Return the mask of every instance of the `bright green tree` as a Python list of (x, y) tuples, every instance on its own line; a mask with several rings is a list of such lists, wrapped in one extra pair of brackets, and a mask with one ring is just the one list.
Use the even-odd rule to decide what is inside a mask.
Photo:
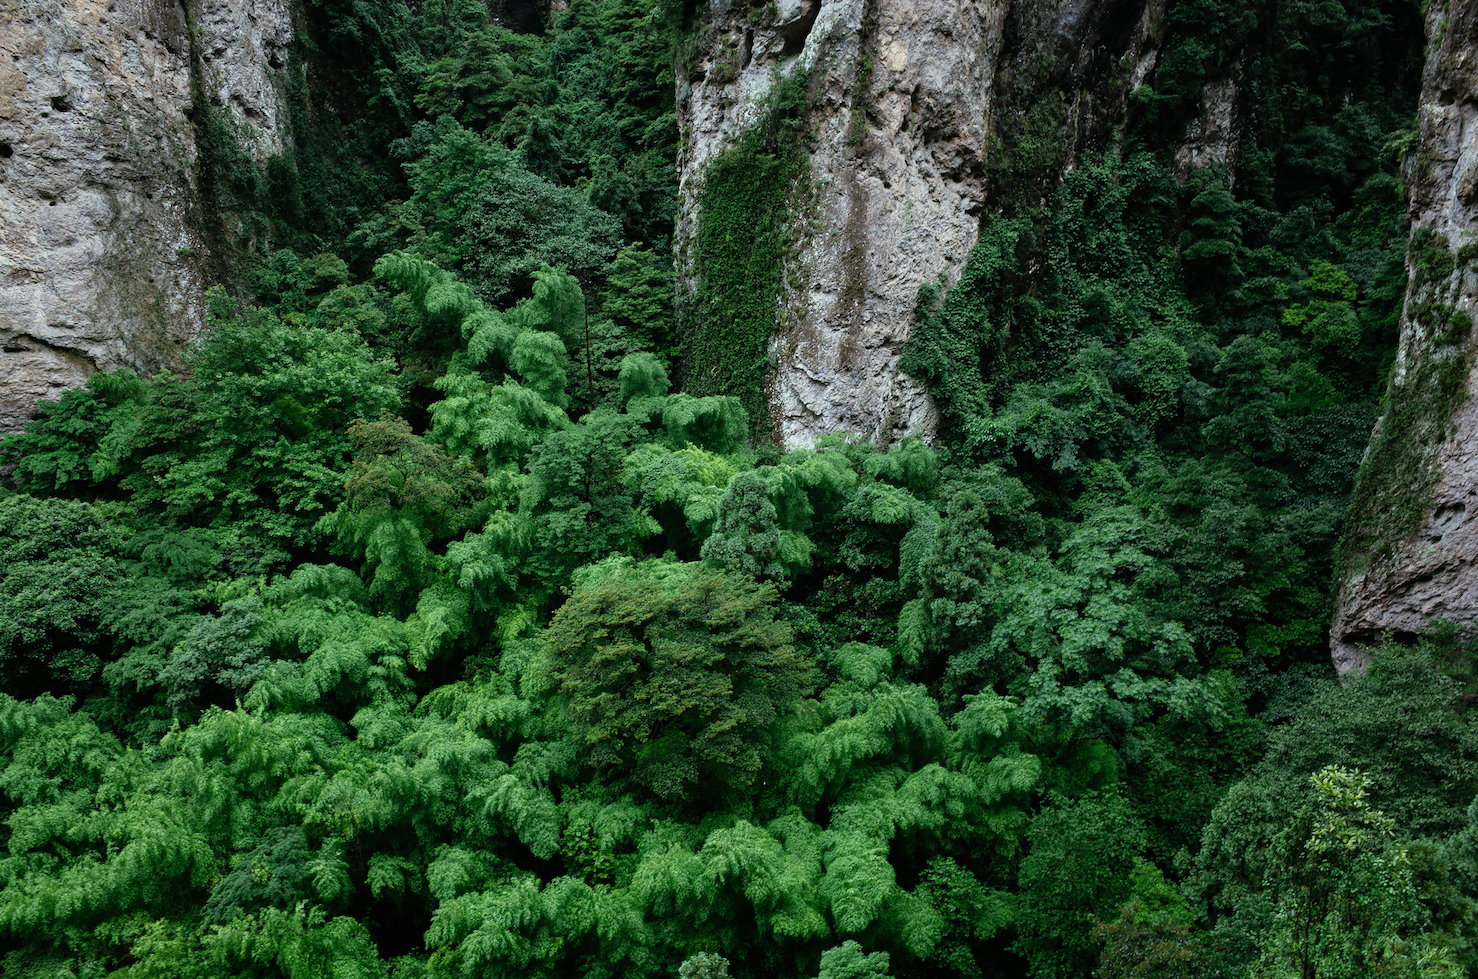
[(1260, 937), (1262, 953), (1253, 973), (1269, 979), (1321, 979), (1338, 976), (1385, 975), (1414, 979), (1455, 979), (1464, 972), (1440, 943), (1426, 934), (1430, 912), (1419, 902), (1405, 850), (1394, 844), (1396, 821), (1369, 804), (1370, 779), (1358, 771), (1331, 765), (1309, 776), (1315, 800), (1307, 819), (1294, 822), (1300, 832), (1286, 831), (1272, 842), (1274, 866), (1270, 881), (1277, 911), (1271, 927)]

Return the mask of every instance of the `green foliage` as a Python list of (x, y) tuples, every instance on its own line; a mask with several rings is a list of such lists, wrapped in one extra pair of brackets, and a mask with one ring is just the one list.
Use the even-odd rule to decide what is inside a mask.
[(458, 10), (464, 23), (454, 26), (467, 30), (461, 38), (445, 38), (456, 54), (445, 54), (430, 65), (415, 102), (433, 118), (453, 115), (466, 127), (481, 132), (491, 129), (506, 141), (516, 138), (530, 122), (529, 116), (552, 100), (558, 89), (549, 76), (547, 47), (537, 35), (517, 34), (498, 23), (478, 24), (479, 17)]
[[(553, 184), (521, 167), (514, 156), (494, 142), (462, 128), (440, 124), (426, 153), (406, 168), (415, 193), (390, 220), (392, 225), (418, 229), (409, 237), (409, 245), (425, 258), (463, 273), (478, 284), (478, 292), (492, 300), (527, 293), (534, 271), (546, 265), (559, 265), (585, 277), (602, 271), (618, 249), (620, 237), (617, 219), (597, 209), (579, 191)], [(376, 241), (381, 249), (397, 239)]]
[[(1266, 756), (1251, 776), (1232, 787), (1216, 808), (1202, 836), (1191, 892), (1217, 914), (1219, 939), (1250, 964), (1260, 946), (1270, 965), (1291, 956), (1304, 961), (1357, 962), (1375, 956), (1399, 971), (1405, 955), (1442, 960), (1447, 953), (1470, 964), (1473, 933), (1467, 899), (1436, 884), (1463, 852), (1470, 800), (1478, 786), (1477, 751), (1469, 725), (1458, 713), (1460, 687), (1425, 655), (1390, 649), (1358, 684), (1342, 688), (1330, 682), (1315, 688), (1288, 723), (1274, 733)], [(1378, 785), (1391, 807), (1390, 815), (1371, 806), (1370, 791)], [(1350, 887), (1375, 903), (1353, 904), (1336, 895)], [(1408, 865), (1402, 852), (1427, 855)], [(1420, 936), (1436, 931), (1435, 945)]]
[(792, 216), (800, 189), (807, 182), (808, 164), (802, 144), (807, 107), (806, 76), (777, 78), (756, 126), (712, 161), (703, 177), (702, 199), (693, 243), (698, 292), (682, 315), (682, 338), (685, 350), (684, 387), (699, 395), (727, 394), (739, 398), (760, 435), (768, 435), (767, 414), (762, 384), (769, 370), (768, 341), (780, 325), (778, 301), (791, 248)]
[(622, 401), (630, 403), (634, 398), (643, 400), (660, 398), (667, 393), (670, 383), (666, 369), (655, 355), (647, 353), (627, 355), (620, 364), (619, 389)]
[(667, 357), (675, 343), (673, 315), (674, 278), (670, 267), (665, 266), (656, 252), (637, 244), (627, 246), (617, 253), (606, 276), (607, 292), (603, 302), (603, 312), (611, 318), (627, 337), (661, 357)]
[(1193, 932), (1186, 922), (1151, 913), (1138, 900), (1130, 899), (1114, 920), (1095, 924), (1092, 934), (1094, 940), (1103, 945), (1094, 974), (1105, 979), (1205, 979), (1221, 974), (1213, 953), (1205, 940)]
[[(284, 559), (292, 549), (315, 545), (314, 523), (339, 495), (337, 471), (349, 453), (344, 427), (355, 417), (374, 416), (398, 403), (388, 365), (354, 333), (291, 325), (260, 311), (239, 312), (215, 292), (212, 328), (189, 358), (189, 375), (159, 374), (149, 382), (100, 382), (77, 396), (63, 412), (38, 419), (20, 439), (18, 452), (44, 451), (50, 461), (20, 467), (23, 487), (33, 492), (66, 492), (85, 451), (92, 482), (125, 499), (133, 518), (176, 527), (202, 527), (238, 538), (240, 551), (265, 565)], [(82, 435), (76, 411), (98, 420)], [(66, 440), (65, 463), (57, 453), (58, 438)]]
[(1151, 82), (1132, 94), (1139, 110), (1134, 139), (1155, 147), (1170, 145), (1197, 108), (1204, 86), (1233, 72), (1239, 59), (1247, 66), (1246, 83), (1252, 92), (1250, 137), (1258, 149), (1240, 157), (1236, 182), (1260, 202), (1295, 206), (1324, 196), (1336, 202), (1353, 191), (1379, 158), (1383, 134), (1393, 128), (1419, 84), (1419, 59), (1406, 38), (1421, 37), (1420, 14), (1415, 4), (1364, 2), (1333, 10), (1311, 5), (1247, 5), (1217, 0), (1190, 0), (1167, 10), (1162, 58)]
[[(1053, 531), (1046, 542), (1059, 555), (1078, 527), (1109, 519), (1107, 507), (1133, 500), (1141, 515), (1124, 524), (1158, 563), (1141, 567), (1132, 604), (1183, 625), (1201, 667), (1226, 664), (1247, 653), (1266, 660), (1319, 656), (1332, 593), (1330, 552), (1368, 434), (1404, 291), (1402, 213), (1391, 173), (1366, 172), (1335, 210), (1238, 199), (1225, 172), (1204, 170), (1179, 187), (1149, 152), (1103, 159), (1067, 172), (1035, 220), (1023, 215), (990, 218), (961, 276), (944, 297), (926, 288), (901, 365), (930, 384), (951, 434), (974, 462), (994, 464), (1020, 482)], [(1361, 513), (1390, 513), (1421, 471), (1419, 460), (1452, 405), (1450, 390), (1432, 412), (1426, 395), (1398, 401), (1366, 461), (1357, 504)], [(923, 657), (931, 640), (958, 657), (941, 619), (926, 617), (933, 596), (910, 608), (900, 638)], [(966, 675), (996, 679), (1018, 667), (977, 641)], [(1442, 354), (1422, 362), (1424, 392), (1434, 371), (1457, 377), (1463, 368)], [(1361, 554), (1377, 529), (1352, 527), (1345, 553)], [(973, 584), (968, 609), (990, 609), (995, 596)], [(1398, 438), (1387, 440), (1389, 423), (1400, 423)]]
[(771, 499), (769, 485), (755, 472), (740, 472), (733, 477), (720, 500), (713, 533), (703, 544), (701, 554), (706, 561), (752, 577), (774, 579), (780, 587), (785, 587), (790, 573), (803, 569), (809, 562), (813, 545), (799, 532), (781, 529), (778, 512)]
[(1242, 271), (1239, 261), (1239, 241), (1243, 230), (1239, 218), (1241, 208), (1233, 194), (1226, 175), (1213, 168), (1194, 173), (1187, 182), (1187, 220), (1179, 241), (1180, 256), (1187, 273), (1193, 275), (1204, 291), (1214, 294), (1241, 281)]
[(147, 391), (147, 384), (128, 371), (93, 373), (84, 387), (65, 393), (58, 402), (41, 402), (36, 419), (26, 426), (26, 430), (0, 439), (0, 464), (10, 468), (7, 480), (16, 491), (36, 495), (70, 497), (98, 494), (100, 488), (93, 476), (92, 454), (114, 423), (127, 416)]
[[(527, 297), (498, 309), (425, 257), (399, 250), (378, 260), (375, 283), (348, 285), (337, 262), (280, 254), (262, 275), (278, 311), (241, 314), (215, 299), (219, 329), (190, 377), (102, 377), (6, 443), (20, 494), (0, 503), (23, 513), (6, 582), (20, 598), (11, 648), (35, 692), (76, 692), (87, 711), (41, 697), (16, 707), (0, 782), (8, 826), (7, 929), (33, 955), (148, 976), (312, 972), (336, 949), (346, 969), (379, 974), (403, 920), (428, 950), (396, 961), (408, 974), (567, 974), (593, 968), (666, 975), (708, 948), (789, 976), (921, 971), (974, 976), (1011, 945), (1044, 975), (1140, 953), (1199, 969), (1184, 907), (1164, 874), (1261, 746), (1230, 647), (1275, 665), (1319, 613), (1301, 543), (1331, 521), (1288, 509), (1278, 447), (1299, 417), (1266, 412), (1278, 347), (1257, 338), (1227, 343), (1197, 401), (1239, 420), (1205, 458), (1124, 457), (1151, 434), (1211, 424), (1184, 392), (1205, 352), (1166, 326), (1084, 344), (1061, 375), (1011, 380), (1004, 408), (973, 425), (981, 464), (907, 441), (884, 452), (844, 438), (785, 455), (748, 452), (749, 418), (737, 398), (673, 393), (661, 356), (616, 345), (602, 368), (607, 395), (580, 394), (586, 293), (568, 272), (537, 269)], [(163, 506), (156, 481), (218, 438), (319, 445), (324, 489), (316, 509), (296, 505), (307, 535), (264, 562), (224, 514)], [(1452, 835), (1416, 849), (1411, 883), (1453, 956), (1467, 956), (1467, 846)], [(441, 351), (425, 433), (399, 415), (389, 365), (365, 352), (364, 335), (395, 343), (394, 330)], [(1246, 965), (1264, 931), (1240, 906), (1222, 917)], [(61, 744), (94, 744), (85, 770), (36, 752)], [(1449, 779), (1442, 826), (1464, 825), (1462, 780)], [(221, 456), (222, 480), (273, 480), (237, 456)], [(1402, 743), (1402, 727), (1376, 712), (1368, 741)], [(34, 598), (75, 564), (88, 586)], [(1456, 719), (1437, 741), (1461, 755), (1465, 729)], [(1129, 900), (1138, 918), (1090, 937)], [(91, 896), (58, 918), (59, 895), (85, 888)], [(1347, 704), (1327, 713), (1350, 724), (1364, 709)], [(1405, 713), (1435, 717), (1417, 696)], [(339, 371), (313, 387), (308, 371)]]
[(1262, 955), (1256, 970), (1266, 975), (1357, 975), (1373, 973), (1418, 977), (1458, 976), (1462, 972), (1448, 953), (1421, 932), (1428, 916), (1418, 899), (1404, 853), (1384, 846), (1395, 833), (1395, 821), (1369, 805), (1370, 779), (1358, 771), (1330, 765), (1309, 776), (1315, 795), (1308, 840), (1275, 839), (1273, 883), (1282, 896), (1271, 928), (1261, 937)]
[(728, 960), (714, 953), (700, 952), (685, 960), (680, 967), (678, 974), (681, 979), (728, 979)]
[(1299, 327), (1310, 336), (1316, 348), (1333, 348), (1346, 355), (1356, 352), (1361, 341), (1360, 326), (1351, 303), (1356, 298), (1357, 286), (1343, 271), (1323, 260), (1315, 260), (1311, 265), (1311, 277), (1300, 284), (1314, 295), (1309, 304), (1290, 306), (1282, 318), (1285, 326)]
[(248, 599), (226, 604), (219, 617), (203, 617), (185, 636), (182, 642), (172, 650), (168, 662), (157, 676), (157, 682), (163, 687), (169, 708), (179, 711), (198, 697), (209, 684), (219, 685), (236, 697), (245, 694), (263, 673), (265, 648), (253, 635), (260, 622), (256, 602)]
[(354, 421), (348, 431), (357, 451), (344, 486), (346, 501), (319, 524), (336, 535), (341, 549), (353, 559), (361, 560), (370, 574), (369, 594), (405, 602), (427, 585), (435, 563), (426, 546), (453, 538), (480, 522), (477, 503), (484, 491), (483, 481), (468, 458), (448, 456), (439, 446), (414, 436), (407, 422), (386, 414), (378, 422)]
[(1126, 801), (1116, 793), (1090, 794), (1073, 803), (1044, 809), (1032, 820), (1032, 847), (1020, 868), (1021, 901), (1018, 913), (1018, 935), (1014, 948), (1028, 959), (1033, 976), (1050, 977), (1081, 975), (1090, 970), (1096, 950), (1089, 931), (1093, 917), (1120, 905), (1129, 895), (1135, 853), (1142, 844), (1143, 830)]
[(1023, 236), (1020, 224), (1006, 221), (990, 221), (982, 230), (981, 236), (957, 282), (939, 306), (937, 290), (927, 286), (920, 294), (919, 320), (910, 336), (899, 368), (927, 382), (951, 422), (957, 424), (987, 412), (996, 396), (992, 381), (1005, 338), (1013, 321), (1017, 249)]
[(0, 667), (8, 677), (8, 688), (18, 692), (39, 683), (44, 690), (54, 681), (62, 690), (94, 680), (103, 663), (99, 647), (105, 647), (106, 624), (112, 619), (113, 604), (123, 598), (124, 569), (121, 563), (121, 535), (84, 502), (16, 496), (0, 500), (0, 565), (6, 569), (0, 581)]
[(790, 643), (789, 628), (774, 619), (774, 589), (692, 565), (614, 560), (592, 566), (579, 576), (571, 598), (555, 615), (543, 639), (544, 670), (555, 693), (567, 699), (573, 738), (587, 748), (592, 766), (625, 771), (666, 799), (749, 787), (764, 763), (766, 731), (809, 686), (810, 668)]
[(205, 919), (213, 923), (227, 923), (241, 916), (272, 907), (285, 909), (310, 895), (308, 864), (312, 857), (306, 835), (299, 826), (273, 828), (262, 835), (262, 840), (215, 888), (203, 911)]
[(997, 114), (996, 123), (1001, 134), (993, 153), (992, 179), (994, 195), (1002, 201), (1004, 211), (1011, 217), (1034, 206), (1041, 197), (1052, 189), (1054, 173), (1061, 165), (1068, 148), (1062, 133), (1065, 112), (1060, 93), (1052, 92), (1018, 115)]
[[(201, 98), (201, 108), (214, 123), (206, 171), (222, 189), (215, 196), (246, 211), (249, 224), (270, 230), (272, 240), (305, 250), (347, 245), (364, 269), (387, 247), (382, 235), (416, 234), (416, 226), (396, 228), (407, 195), (403, 163), (415, 164), (429, 141), (418, 127), (444, 118), (513, 151), (517, 167), (490, 192), (483, 213), (472, 222), (490, 243), (502, 242), (504, 253), (487, 261), (497, 291), (564, 248), (574, 257), (591, 251), (592, 243), (556, 233), (572, 219), (607, 234), (616, 223), (631, 240), (663, 245), (670, 239), (676, 199), (675, 161), (677, 137), (670, 78), (676, 23), (668, 11), (626, 0), (576, 4), (547, 26), (550, 33), (517, 33), (509, 27), (507, 6), (438, 2), (408, 8), (396, 0), (316, 0), (306, 5), (284, 75), (292, 139), (290, 153), (258, 168), (245, 154), (219, 112)], [(547, 252), (520, 267), (519, 248), (504, 238), (511, 211), (519, 211), (547, 230), (533, 245)], [(588, 191), (592, 208), (558, 192), (563, 187)], [(335, 112), (322, 112), (320, 88), (334, 93)], [(519, 202), (514, 187), (534, 194)]]
[(866, 979), (873, 976), (888, 977), (889, 955), (885, 952), (864, 953), (857, 942), (849, 940), (823, 953), (821, 957), (821, 969), (818, 979)]

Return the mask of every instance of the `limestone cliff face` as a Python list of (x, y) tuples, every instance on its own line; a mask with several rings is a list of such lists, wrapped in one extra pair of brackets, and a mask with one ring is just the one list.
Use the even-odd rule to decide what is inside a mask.
[[(1478, 311), (1478, 269), (1472, 264), (1478, 237), (1478, 2), (1451, 0), (1428, 7), (1426, 29), (1428, 45), (1419, 118), (1419, 142), (1408, 173), (1413, 238), (1407, 261), (1409, 281), (1401, 323), (1397, 360), (1385, 415), (1379, 420), (1366, 461), (1349, 534), (1366, 545), (1349, 557), (1331, 632), (1331, 652), (1340, 673), (1362, 670), (1369, 659), (1365, 648), (1388, 630), (1400, 638), (1416, 634), (1438, 619), (1471, 628), (1478, 623), (1478, 474), (1478, 377), (1472, 370), (1475, 352), (1472, 318)], [(1389, 526), (1404, 501), (1414, 518), (1405, 526)]]
[[(1150, 76), (1156, 63), (1165, 0), (777, 0), (762, 7), (734, 0), (712, 0), (702, 42), (679, 79), (681, 210), (676, 242), (680, 280), (695, 288), (691, 252), (709, 164), (756, 122), (776, 77), (806, 70), (811, 98), (811, 189), (795, 225), (796, 250), (779, 303), (770, 403), (774, 429), (787, 446), (804, 446), (833, 431), (848, 431), (887, 443), (909, 433), (932, 434), (938, 416), (925, 389), (896, 368), (923, 283), (954, 283), (990, 210), (991, 143), (999, 120), (1019, 120), (1041, 96), (1063, 103), (1057, 121), (1067, 153), (1058, 166), (1072, 167), (1083, 152), (1104, 150), (1125, 118), (1127, 93)], [(1233, 160), (1239, 128), (1236, 77), (1213, 82), (1176, 158), (1182, 169)], [(1044, 191), (1054, 183), (1057, 172), (1042, 174)]]
[[(875, 13), (867, 0), (784, 0), (768, 20), (755, 20), (747, 3), (715, 7), (708, 43), (690, 74), (702, 74), (692, 85), (680, 84), (682, 204), (677, 244), (680, 264), (695, 228), (707, 165), (756, 121), (759, 99), (769, 90), (775, 72), (809, 71), (815, 111), (815, 220), (801, 230), (792, 286), (782, 298), (784, 331), (773, 340), (778, 364), (770, 397), (778, 432), (788, 445), (808, 444), (821, 434), (842, 429), (888, 440), (909, 431), (932, 431), (935, 414), (923, 387), (895, 370), (920, 285), (962, 264), (975, 242), (984, 200), (985, 135), (1005, 7), (1001, 0), (874, 0)], [(868, 92), (861, 91), (858, 67), (865, 56), (874, 59)]]
[(260, 159), (283, 149), (275, 78), (293, 34), (285, 0), (190, 0), (188, 7), (171, 0), (0, 0), (0, 181), (0, 432), (19, 429), (39, 401), (81, 384), (94, 369), (129, 365), (147, 371), (172, 363), (189, 337), (200, 328), (210, 240), (200, 231), (210, 202), (202, 199), (196, 128), (210, 111), (233, 127), (244, 150)]

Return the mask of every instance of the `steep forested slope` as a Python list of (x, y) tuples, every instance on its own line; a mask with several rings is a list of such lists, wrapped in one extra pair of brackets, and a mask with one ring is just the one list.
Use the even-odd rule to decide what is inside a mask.
[[(903, 361), (941, 408), (938, 437), (882, 445), (840, 432), (794, 452), (775, 445), (764, 411), (764, 305), (785, 268), (787, 196), (744, 176), (793, 173), (821, 106), (794, 76), (717, 169), (730, 209), (704, 246), (709, 276), (677, 311), (671, 251), (678, 205), (675, 87), (712, 24), (695, 5), (575, 0), (537, 30), (484, 3), (307, 2), (294, 150), (259, 168), (221, 132), (213, 166), (227, 283), (208, 294), (208, 327), (173, 373), (99, 372), (0, 445), (0, 947), (7, 976), (239, 976), (1460, 976), (1478, 970), (1478, 750), (1470, 650), (1453, 634), (1385, 649), (1358, 682), (1335, 683), (1325, 647), (1342, 520), (1394, 354), (1409, 252), (1402, 164), (1412, 155), (1422, 52), (1421, 13), (1412, 2), (1171, 2), (1161, 13), (1157, 62), (1099, 145), (1068, 140), (1059, 75), (1017, 76), (998, 95), (979, 241), (956, 278), (922, 288)], [(1199, 93), (1232, 69), (1248, 94), (1240, 154), (1228, 165), (1197, 168), (1176, 157)]]

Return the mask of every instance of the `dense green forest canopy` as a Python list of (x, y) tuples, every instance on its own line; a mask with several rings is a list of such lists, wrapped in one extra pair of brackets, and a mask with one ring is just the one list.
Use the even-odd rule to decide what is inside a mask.
[[(0, 962), (15, 977), (909, 977), (1456, 977), (1478, 973), (1478, 749), (1470, 653), (1451, 636), (1385, 648), (1361, 681), (1335, 684), (1325, 650), (1337, 549), (1395, 347), (1408, 244), (1401, 162), (1412, 146), (1421, 54), (1420, 10), (1410, 0), (1173, 0), (1163, 56), (1117, 144), (1042, 187), (1064, 152), (1051, 99), (1006, 125), (993, 149), (993, 207), (957, 284), (923, 290), (904, 366), (929, 384), (945, 416), (938, 442), (875, 446), (842, 434), (784, 453), (756, 425), (751, 374), (691, 384), (705, 325), (674, 312), (675, 77), (705, 26), (700, 11), (644, 0), (576, 0), (529, 32), (477, 0), (304, 0), (290, 153), (257, 168), (220, 118), (200, 119), (224, 287), (211, 290), (208, 329), (175, 373), (99, 373), (0, 444)], [(1175, 176), (1171, 152), (1204, 82), (1244, 55), (1251, 122), (1237, 166)], [(806, 106), (789, 103), (782, 138), (741, 145), (747, 162), (785, 172), (806, 140)], [(747, 284), (713, 264), (709, 292)]]

